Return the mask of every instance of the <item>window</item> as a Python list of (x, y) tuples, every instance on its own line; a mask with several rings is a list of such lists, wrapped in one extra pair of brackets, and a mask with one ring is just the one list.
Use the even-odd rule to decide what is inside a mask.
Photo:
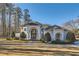
[(56, 35), (56, 39), (58, 42), (61, 38), (61, 33), (56, 33), (55, 37)]
[(24, 31), (26, 31), (26, 28), (24, 28)]

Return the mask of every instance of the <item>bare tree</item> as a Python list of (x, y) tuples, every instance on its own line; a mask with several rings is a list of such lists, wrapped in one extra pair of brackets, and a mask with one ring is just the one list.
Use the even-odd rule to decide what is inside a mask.
[(75, 33), (77, 33), (79, 25), (79, 21), (78, 23), (79, 20), (71, 20), (69, 21), (65, 23), (64, 23), (63, 27), (64, 27), (70, 30)]

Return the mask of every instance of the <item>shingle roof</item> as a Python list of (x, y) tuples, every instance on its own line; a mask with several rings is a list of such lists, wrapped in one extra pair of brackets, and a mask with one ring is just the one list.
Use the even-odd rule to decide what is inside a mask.
[(66, 31), (70, 31), (62, 27), (57, 25), (52, 25), (54, 26), (50, 26), (44, 30), (53, 29), (51, 30), (56, 29), (61, 29)]
[(32, 25), (41, 25), (41, 23), (32, 21), (30, 22), (29, 22), (21, 26)]

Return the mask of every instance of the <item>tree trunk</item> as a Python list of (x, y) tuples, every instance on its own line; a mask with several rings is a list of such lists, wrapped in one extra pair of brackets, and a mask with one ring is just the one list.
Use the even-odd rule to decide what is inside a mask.
[(2, 22), (3, 32), (3, 36), (7, 35), (6, 34), (6, 25), (5, 14), (5, 7), (3, 5), (2, 12)]
[(8, 34), (10, 39), (11, 33), (11, 29), (12, 31), (11, 26), (11, 9), (9, 7), (9, 24), (8, 28), (9, 26), (9, 32), (8, 30), (9, 33)]

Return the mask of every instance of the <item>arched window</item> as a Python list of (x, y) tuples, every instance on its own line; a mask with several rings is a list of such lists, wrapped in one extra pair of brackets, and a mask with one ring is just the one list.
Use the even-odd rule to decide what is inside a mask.
[(31, 38), (32, 40), (36, 40), (37, 34), (37, 29), (31, 29)]
[(51, 38), (50, 33), (46, 33), (45, 36), (45, 41), (49, 42), (50, 40), (51, 42)]
[(71, 32), (68, 32), (66, 36), (66, 40), (69, 42), (73, 42), (77, 39), (75, 39), (75, 34)]
[(56, 33), (55, 37), (56, 41), (60, 41), (61, 37), (61, 33)]

